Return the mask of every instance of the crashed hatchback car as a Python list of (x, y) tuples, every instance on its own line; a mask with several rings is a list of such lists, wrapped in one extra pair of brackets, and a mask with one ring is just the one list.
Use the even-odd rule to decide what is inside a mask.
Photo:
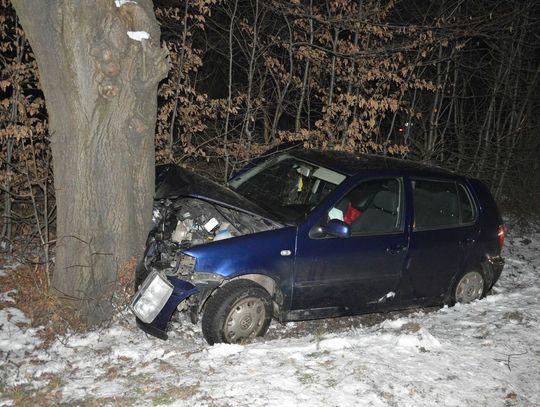
[(189, 313), (194, 324), (201, 320), (203, 335), (209, 344), (242, 342), (251, 337), (265, 335), (272, 318), (280, 322), (324, 318), (425, 306), (470, 302), (484, 296), (500, 276), (504, 262), (500, 255), (505, 232), (497, 207), (487, 187), (477, 180), (408, 161), (369, 155), (358, 156), (336, 151), (317, 151), (297, 148), (260, 159), (234, 176), (225, 187), (179, 167), (170, 165), (158, 167), (153, 223), (142, 262), (137, 269), (137, 292), (131, 304), (138, 326), (148, 333), (166, 340), (171, 316), (176, 311)]

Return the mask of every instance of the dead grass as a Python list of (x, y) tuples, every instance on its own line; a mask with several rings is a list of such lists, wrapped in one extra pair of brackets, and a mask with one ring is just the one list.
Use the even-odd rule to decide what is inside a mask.
[[(44, 267), (37, 265), (20, 265), (20, 266), (8, 272), (7, 275), (0, 277), (0, 284), (3, 292), (14, 291), (9, 295), (16, 303), (16, 307), (23, 311), (27, 317), (31, 320), (31, 325), (36, 327), (41, 326), (45, 327), (38, 332), (40, 336), (46, 344), (55, 337), (55, 335), (65, 333), (68, 329), (81, 330), (85, 328), (84, 324), (73, 311), (64, 305), (55, 297), (49, 294), (47, 279)], [(11, 302), (4, 301), (0, 303), (0, 307), (5, 307), (14, 306)]]
[[(16, 302), (0, 301), (0, 308), (11, 307), (15, 306), (25, 313), (30, 320), (33, 327), (43, 327), (38, 334), (46, 347), (56, 336), (65, 334), (69, 330), (80, 332), (89, 329), (77, 312), (50, 293), (45, 269), (42, 265), (22, 264), (8, 271), (5, 276), (0, 276), (0, 292), (12, 292), (8, 295)], [(120, 269), (117, 282), (114, 288), (113, 299), (113, 309), (117, 312), (124, 310), (128, 305), (133, 295), (134, 287), (134, 271), (137, 261), (133, 258)], [(7, 264), (9, 260), (0, 255), (0, 262)], [(35, 259), (36, 264), (40, 259)]]
[(137, 259), (133, 256), (121, 267), (118, 273), (116, 284), (114, 288), (112, 303), (113, 301), (113, 308), (118, 312), (125, 310), (129, 305), (134, 294), (135, 276), (135, 271), (137, 264)]
[(53, 405), (57, 406), (61, 405), (61, 389), (62, 381), (57, 375), (47, 374), (43, 378), (49, 379), (48, 384), (37, 390), (28, 385), (11, 387), (12, 388), (0, 388), (0, 395), (5, 398), (12, 400), (15, 406), (51, 406)]
[(194, 397), (199, 391), (200, 387), (200, 382), (192, 385), (185, 385), (177, 387), (172, 387), (162, 391), (154, 397), (152, 399), (152, 403), (154, 406), (161, 405), (166, 405), (170, 404), (179, 400), (187, 400)]

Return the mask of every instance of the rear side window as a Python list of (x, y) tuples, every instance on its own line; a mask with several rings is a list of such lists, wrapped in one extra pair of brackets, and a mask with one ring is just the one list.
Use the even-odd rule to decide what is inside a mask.
[(436, 228), (453, 227), (474, 222), (475, 218), (475, 210), (469, 193), (465, 186), (459, 183), (443, 181), (427, 180), (418, 179), (413, 181), (413, 191), (415, 222), (415, 228), (420, 230)]

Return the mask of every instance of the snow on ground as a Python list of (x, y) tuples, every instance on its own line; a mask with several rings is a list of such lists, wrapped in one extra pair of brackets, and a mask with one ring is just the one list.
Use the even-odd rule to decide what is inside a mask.
[[(320, 321), (290, 323), (286, 325), (272, 324), (266, 340), (261, 339), (246, 345), (217, 345), (210, 347), (203, 340), (199, 327), (184, 321), (167, 342), (147, 336), (137, 329), (127, 313), (103, 330), (60, 337), (48, 348), (43, 350), (34, 328), (29, 328), (27, 318), (9, 301), (10, 306), (0, 310), (0, 406), (22, 404), (37, 397), (41, 404), (135, 405), (260, 406), (416, 406), (540, 406), (540, 232), (527, 236), (508, 239), (504, 255), (508, 261), (501, 279), (488, 297), (475, 303), (447, 308)], [(10, 293), (2, 293), (3, 299), (10, 298)]]

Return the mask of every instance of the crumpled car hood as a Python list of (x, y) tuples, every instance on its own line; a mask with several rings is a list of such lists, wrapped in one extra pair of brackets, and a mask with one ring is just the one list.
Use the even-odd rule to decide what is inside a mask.
[(167, 164), (156, 167), (156, 184), (155, 199), (173, 199), (182, 196), (187, 196), (206, 200), (251, 214), (269, 219), (275, 222), (281, 222), (262, 208), (235, 192), (219, 184), (204, 177), (173, 164)]

